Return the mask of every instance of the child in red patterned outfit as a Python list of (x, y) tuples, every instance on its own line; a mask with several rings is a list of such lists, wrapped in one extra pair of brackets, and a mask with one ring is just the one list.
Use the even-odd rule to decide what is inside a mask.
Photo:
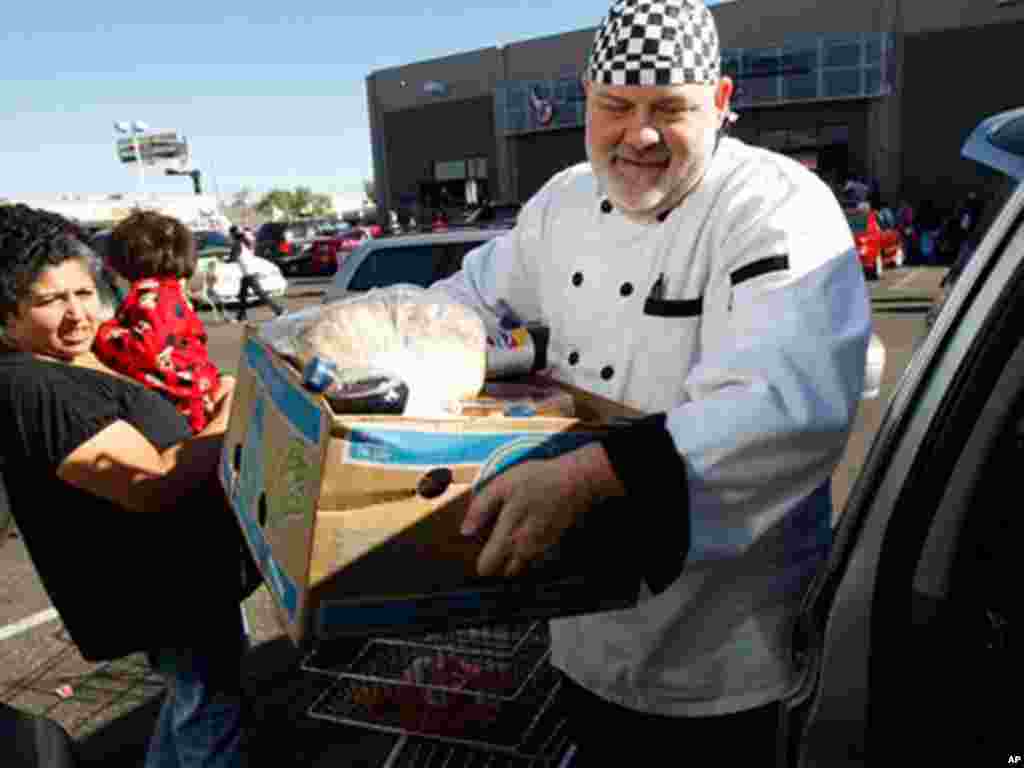
[(187, 227), (176, 219), (151, 211), (139, 211), (129, 216), (113, 230), (108, 247), (108, 265), (133, 284), (114, 317), (100, 326), (94, 345), (94, 353), (107, 366), (159, 392), (169, 399), (187, 419), (194, 433), (201, 431), (207, 423), (220, 383), (220, 371), (209, 358), (205, 326), (192, 307), (184, 291), (183, 282), (193, 275), (197, 262), (193, 238)]

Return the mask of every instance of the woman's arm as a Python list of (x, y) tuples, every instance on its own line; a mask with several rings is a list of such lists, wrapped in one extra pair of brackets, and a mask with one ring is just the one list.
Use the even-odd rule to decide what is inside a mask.
[(56, 475), (71, 485), (114, 502), (132, 511), (155, 512), (174, 508), (182, 498), (211, 480), (218, 463), (230, 413), (234, 381), (231, 377), (223, 377), (214, 414), (205, 429), (194, 437), (160, 452), (141, 432), (124, 420), (114, 422), (74, 450), (58, 467)]

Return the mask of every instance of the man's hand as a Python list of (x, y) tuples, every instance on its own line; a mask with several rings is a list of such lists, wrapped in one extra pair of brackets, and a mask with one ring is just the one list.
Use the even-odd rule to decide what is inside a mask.
[(507, 577), (518, 575), (530, 561), (540, 556), (559, 541), (566, 530), (578, 520), (597, 502), (612, 495), (622, 495), (624, 490), (611, 468), (604, 450), (599, 444), (593, 443), (553, 459), (528, 461), (512, 468), (492, 479), (472, 501), (462, 526), (463, 535), (474, 535), (494, 522), (494, 527), (477, 562), (478, 572), (484, 576), (502, 573)]

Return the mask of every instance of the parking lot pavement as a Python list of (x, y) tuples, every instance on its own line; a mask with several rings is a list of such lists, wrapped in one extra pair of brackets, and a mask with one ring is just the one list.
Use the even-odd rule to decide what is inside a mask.
[[(307, 716), (306, 711), (328, 684), (327, 679), (300, 671), (298, 655), (288, 640), (280, 638), (254, 648), (245, 658), (243, 666), (247, 700), (251, 707), (246, 718), (248, 724), (245, 745), (248, 766), (302, 766), (312, 768), (331, 766), (381, 766), (397, 738), (393, 735), (318, 721)], [(110, 665), (102, 677), (94, 675), (92, 680), (105, 682), (107, 689), (95, 682), (89, 689), (90, 698), (115, 698), (110, 692), (119, 687), (129, 691), (121, 697), (133, 703), (125, 713), (98, 721), (98, 727), (76, 737), (82, 765), (121, 768), (141, 766), (161, 701), (162, 689), (149, 687), (151, 679), (140, 659), (130, 658)]]

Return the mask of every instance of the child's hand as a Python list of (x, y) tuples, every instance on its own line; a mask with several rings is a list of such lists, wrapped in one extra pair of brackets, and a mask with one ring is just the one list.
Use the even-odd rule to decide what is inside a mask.
[(220, 400), (233, 394), (236, 383), (235, 377), (228, 375), (221, 375), (218, 389), (214, 394), (214, 404), (219, 403)]
[(236, 382), (235, 378), (231, 376), (222, 376), (217, 391), (213, 393), (208, 411), (211, 427), (216, 422), (218, 427), (222, 429), (226, 427), (230, 414), (233, 394)]

